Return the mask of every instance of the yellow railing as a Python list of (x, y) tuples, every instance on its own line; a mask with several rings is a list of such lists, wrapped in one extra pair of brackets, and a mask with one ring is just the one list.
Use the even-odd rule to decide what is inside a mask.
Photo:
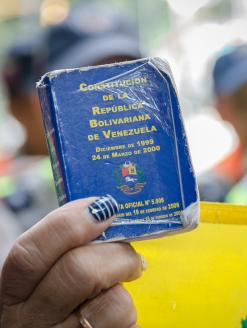
[(247, 206), (239, 205), (234, 205), (221, 203), (217, 203), (201, 202), (200, 205), (201, 211), (200, 218), (201, 216), (200, 221), (205, 223), (226, 224), (243, 225), (247, 225)]

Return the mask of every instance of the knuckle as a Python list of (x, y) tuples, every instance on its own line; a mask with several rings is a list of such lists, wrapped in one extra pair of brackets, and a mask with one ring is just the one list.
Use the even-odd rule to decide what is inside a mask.
[(88, 256), (84, 259), (88, 262), (83, 262), (85, 263), (89, 262), (88, 263), (87, 266), (84, 266), (84, 276), (86, 281), (88, 285), (90, 295), (97, 295), (104, 289), (108, 287), (108, 281), (107, 277), (102, 276), (102, 270), (96, 265), (97, 263), (97, 259), (92, 256), (90, 261), (88, 261)]
[(74, 249), (67, 253), (62, 259), (62, 271), (64, 276), (65, 274), (67, 285), (73, 285), (75, 289), (79, 282), (81, 286), (84, 286), (84, 295), (96, 295), (103, 289), (103, 285), (102, 281), (97, 273), (97, 270), (95, 270), (95, 262), (92, 255), (90, 259), (86, 251), (81, 249), (83, 248), (81, 247)]
[[(78, 279), (75, 278), (79, 275), (78, 264), (78, 258), (73, 250), (71, 250), (61, 258), (61, 263), (62, 269), (61, 271), (64, 275), (66, 279), (65, 279), (68, 283), (72, 283)], [(81, 271), (80, 274), (82, 274)]]
[(119, 303), (127, 309), (130, 310), (135, 310), (134, 304), (132, 298), (125, 288), (120, 285), (116, 285), (115, 287), (110, 289), (111, 294), (112, 292), (112, 297), (116, 303), (117, 300), (118, 302)]
[(22, 271), (28, 274), (33, 273), (35, 270), (35, 263), (33, 263), (33, 256), (32, 252), (28, 246), (28, 244), (23, 236), (22, 236), (17, 239), (9, 254), (7, 259), (7, 263), (11, 264), (15, 269)]
[(100, 321), (98, 321), (103, 319), (104, 325), (103, 323), (102, 327), (109, 327), (128, 328), (133, 325), (136, 321), (137, 316), (136, 311), (131, 298), (127, 291), (120, 285), (116, 285), (108, 290), (102, 292), (101, 294), (85, 304), (82, 304), (79, 310), (79, 314), (81, 317), (85, 317), (89, 319), (89, 322), (93, 322), (93, 326), (101, 326)]
[(132, 298), (128, 292), (123, 288), (121, 288), (121, 294), (119, 294), (119, 298), (121, 301), (121, 307), (125, 308), (126, 316), (128, 316), (129, 325), (135, 323), (137, 319), (137, 315), (136, 311)]
[(122, 248), (122, 253), (124, 256), (125, 262), (128, 269), (126, 272), (127, 276), (126, 277), (126, 281), (129, 281), (137, 278), (141, 276), (142, 270), (140, 256), (130, 244), (126, 244), (124, 245), (120, 245)]
[(23, 304), (20, 304), (22, 303), (10, 306), (4, 305), (4, 309), (3, 310), (2, 315), (0, 315), (0, 327), (3, 328), (32, 328), (35, 318), (36, 317), (31, 314), (26, 312), (23, 308), (24, 308)]

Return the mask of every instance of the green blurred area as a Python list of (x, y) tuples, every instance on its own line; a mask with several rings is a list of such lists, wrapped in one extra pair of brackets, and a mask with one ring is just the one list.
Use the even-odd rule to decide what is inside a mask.
[[(160, 46), (166, 36), (172, 37), (176, 37), (182, 23), (183, 25), (183, 19), (172, 10), (171, 5), (172, 0), (104, 0), (104, 4), (109, 4), (110, 7), (120, 11), (124, 11), (128, 15), (132, 16), (138, 22), (141, 46), (145, 55), (151, 54), (153, 50)], [(8, 0), (0, 9), (0, 68), (3, 63), (6, 48), (15, 40), (30, 36), (30, 31), (34, 34), (36, 30), (40, 28), (41, 22), (42, 7), (44, 4), (53, 3), (57, 5), (65, 3), (69, 5), (70, 9), (79, 4), (83, 3), (90, 3), (93, 1), (87, 0)], [(221, 0), (209, 1), (207, 4), (197, 11), (195, 15), (188, 20), (189, 25), (193, 21), (204, 22), (210, 21), (223, 22), (232, 18), (237, 11), (241, 11), (241, 3), (245, 0)], [(2, 100), (0, 100), (0, 113), (3, 106)], [(4, 94), (0, 84), (0, 94)], [(96, 3), (102, 4), (102, 1), (96, 1)], [(190, 0), (187, 5), (190, 6)], [(193, 0), (192, 3), (197, 1)]]
[[(104, 4), (108, 4), (113, 8), (120, 11), (124, 11), (129, 15), (133, 16), (137, 20), (139, 27), (141, 41), (144, 49), (148, 52), (159, 44), (164, 36), (176, 29), (180, 22), (179, 18), (174, 15), (167, 1), (163, 0), (104, 0)], [(29, 34), (30, 30), (33, 32), (40, 27), (40, 13), (44, 0), (8, 0), (13, 3), (13, 9), (10, 11), (11, 6), (7, 6), (6, 11), (0, 9), (0, 65), (3, 59), (3, 55), (6, 48), (14, 39)], [(200, 21), (219, 20), (229, 19), (232, 15), (233, 5), (236, 1), (230, 0), (219, 0), (213, 2), (199, 10), (195, 18)], [(71, 8), (82, 3), (89, 3), (89, 0), (70, 0), (68, 2)], [(59, 0), (53, 2), (59, 3)]]
[[(214, 24), (218, 26), (228, 23), (235, 19), (247, 17), (247, 9), (246, 0), (126, 0), (104, 0), (99, 1), (87, 0), (1, 0), (0, 9), (0, 69), (4, 62), (4, 55), (8, 46), (16, 40), (31, 37), (44, 25), (42, 22), (42, 12), (45, 5), (53, 4), (58, 5), (67, 5), (67, 13), (75, 6), (84, 3), (93, 3), (107, 5), (119, 12), (123, 12), (137, 23), (141, 48), (145, 56), (154, 55), (161, 55), (169, 61), (172, 67), (177, 85), (181, 82), (180, 95), (182, 102), (182, 106), (185, 112), (199, 112), (200, 106), (205, 105), (210, 97), (204, 81), (191, 81), (192, 75), (196, 72), (198, 77), (201, 78), (201, 68), (206, 63), (198, 60), (203, 57), (200, 53), (195, 59), (197, 48), (198, 36), (193, 45), (187, 40), (185, 43), (187, 30), (193, 28), (193, 34), (201, 24)], [(9, 136), (5, 137), (10, 129), (6, 120), (6, 101), (5, 92), (0, 78), (0, 139), (9, 138)], [(213, 45), (210, 41), (210, 35), (203, 45), (206, 51)], [(188, 14), (190, 10), (192, 14), (187, 16), (183, 16), (183, 11)], [(0, 140), (0, 154), (3, 141), (4, 140)], [(18, 132), (16, 134), (15, 139), (19, 138)], [(186, 80), (185, 84), (181, 76)], [(211, 52), (216, 51), (213, 48)], [(6, 132), (3, 132), (3, 126)], [(216, 43), (221, 40), (217, 39)], [(196, 10), (192, 10), (198, 6)]]
[[(30, 37), (28, 36), (34, 35), (35, 31), (41, 28), (41, 16), (42, 4), (46, 1), (40, 0), (9, 0), (9, 5), (5, 4), (5, 8), (3, 7), (0, 8), (0, 69), (4, 62), (4, 60), (6, 49), (16, 40)], [(137, 7), (137, 2), (132, 0), (104, 0), (104, 4), (108, 4), (112, 7), (119, 11), (125, 11), (127, 15), (132, 15), (134, 19), (137, 19), (136, 13)], [(3, 112), (5, 105), (3, 87), (0, 80), (0, 125), (3, 119)], [(88, 0), (76, 0), (64, 1), (60, 0), (61, 3), (68, 2), (71, 10), (75, 6), (82, 3), (92, 3)], [(55, 1), (49, 1), (54, 3), (59, 5), (59, 0)], [(98, 3), (102, 3), (102, 1), (98, 1)]]

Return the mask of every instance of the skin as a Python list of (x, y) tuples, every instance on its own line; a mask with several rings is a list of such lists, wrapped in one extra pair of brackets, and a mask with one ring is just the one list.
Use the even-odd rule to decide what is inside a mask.
[(38, 96), (36, 90), (32, 90), (9, 100), (9, 111), (17, 120), (23, 127), (26, 133), (26, 140), (22, 150), (24, 154), (33, 155), (46, 155), (48, 151), (45, 139), (41, 113)]
[(143, 267), (141, 258), (128, 243), (90, 243), (106, 229), (112, 223), (113, 218), (103, 222), (96, 221), (88, 211), (88, 206), (97, 198), (88, 198), (69, 203), (49, 214), (37, 224), (18, 238), (5, 262), (0, 279), (0, 328), (33, 328), (35, 322), (35, 328), (77, 328), (81, 327), (79, 320), (85, 317), (94, 328), (137, 328), (136, 321), (136, 312), (131, 297), (120, 283), (136, 279), (141, 276)]
[[(99, 235), (112, 223), (112, 219), (101, 223), (96, 223), (88, 213), (87, 207), (95, 198), (91, 198), (71, 203), (51, 213), (31, 229), (18, 238), (5, 262), (0, 279), (0, 328), (24, 328), (32, 327), (39, 328), (43, 327), (68, 328), (81, 327), (80, 318), (86, 318), (94, 328), (139, 328), (136, 324), (136, 312), (131, 297), (120, 283), (138, 278), (142, 271), (142, 261), (130, 245), (121, 243), (101, 244), (90, 244), (90, 241), (95, 239)], [(23, 92), (14, 98), (9, 99), (9, 111), (22, 125), (26, 133), (26, 141), (21, 152), (30, 155), (47, 155), (47, 150), (39, 102), (36, 89)], [(94, 65), (135, 59), (128, 56), (114, 56), (102, 60)]]
[(216, 101), (216, 107), (222, 119), (232, 124), (239, 138), (240, 143), (243, 148), (247, 150), (247, 108), (237, 108), (233, 98), (231, 97), (233, 96), (220, 96)]

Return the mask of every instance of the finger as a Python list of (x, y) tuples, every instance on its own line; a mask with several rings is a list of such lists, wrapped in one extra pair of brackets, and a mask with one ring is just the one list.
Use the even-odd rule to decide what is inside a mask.
[(88, 322), (92, 327), (103, 328), (129, 328), (136, 323), (137, 316), (135, 308), (131, 297), (127, 291), (120, 285), (117, 285), (103, 292), (95, 298), (88, 302), (87, 302), (80, 307), (77, 313), (78, 313), (79, 320), (83, 327), (83, 322)]
[(87, 302), (80, 306), (76, 313), (71, 314), (66, 320), (52, 328), (79, 328), (83, 327), (83, 321), (85, 324), (85, 319), (90, 323), (93, 328), (100, 328), (102, 327), (113, 328), (115, 327), (120, 328), (124, 327), (129, 328), (141, 328), (135, 324), (136, 318), (136, 311), (132, 301), (131, 297), (125, 289), (121, 285), (117, 285), (103, 292), (95, 298)]
[(63, 320), (81, 304), (86, 300), (100, 294), (101, 291), (108, 289), (119, 282), (128, 281), (138, 278), (142, 273), (142, 262), (141, 258), (130, 245), (122, 243), (109, 243), (105, 244), (96, 244), (88, 246), (84, 246), (73, 250), (60, 259), (39, 285), (24, 306), (25, 313), (35, 313), (37, 308), (42, 316), (39, 320), (37, 316), (36, 321), (40, 320), (44, 317), (50, 320), (49, 324), (52, 325)]
[(2, 274), (2, 285), (4, 300), (6, 304), (11, 305), (26, 299), (32, 292), (37, 284), (59, 258), (71, 249), (85, 244), (94, 239), (104, 231), (111, 224), (113, 220), (108, 218), (118, 212), (118, 206), (115, 200), (111, 196), (107, 196), (99, 199), (91, 198), (75, 201), (56, 210), (51, 213), (36, 225), (20, 237), (15, 244), (8, 257), (5, 263)]

